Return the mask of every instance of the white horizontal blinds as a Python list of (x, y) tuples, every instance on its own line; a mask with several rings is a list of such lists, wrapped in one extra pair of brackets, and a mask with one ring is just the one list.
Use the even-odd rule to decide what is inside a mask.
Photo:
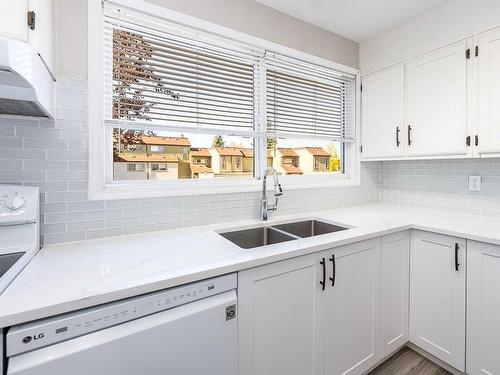
[(106, 85), (108, 94), (111, 98), (107, 103), (107, 123), (116, 126), (118, 121), (153, 129), (160, 128), (164, 130), (182, 127), (213, 129), (223, 129), (229, 131), (254, 131), (256, 78), (258, 59), (249, 51), (224, 46), (209, 42), (194, 34), (185, 36), (169, 32), (165, 21), (154, 19), (122, 9), (106, 9), (105, 13)]
[(267, 75), (266, 79), (268, 131), (306, 137), (323, 137), (344, 142), (354, 141), (353, 123), (353, 115), (347, 112), (352, 110), (354, 78), (330, 69), (310, 64), (297, 60), (275, 55), (266, 57)]

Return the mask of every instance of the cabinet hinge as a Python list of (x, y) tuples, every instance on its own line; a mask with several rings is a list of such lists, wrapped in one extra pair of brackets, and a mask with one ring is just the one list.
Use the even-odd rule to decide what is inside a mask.
[(30, 29), (33, 30), (35, 29), (35, 12), (33, 11), (28, 11), (27, 16), (27, 23)]
[(472, 137), (468, 136), (466, 138), (466, 146), (470, 146), (471, 144), (471, 138)]
[(479, 46), (475, 46), (475, 57), (478, 57), (479, 53)]

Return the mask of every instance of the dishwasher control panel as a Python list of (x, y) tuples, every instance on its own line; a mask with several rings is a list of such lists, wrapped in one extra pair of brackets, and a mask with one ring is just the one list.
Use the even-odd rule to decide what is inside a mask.
[(127, 299), (53, 317), (44, 319), (21, 325), (15, 326), (8, 330), (6, 337), (6, 353), (9, 357), (40, 348), (119, 324), (195, 301), (231, 290), (236, 289), (237, 283), (236, 274), (231, 274), (186, 285)]

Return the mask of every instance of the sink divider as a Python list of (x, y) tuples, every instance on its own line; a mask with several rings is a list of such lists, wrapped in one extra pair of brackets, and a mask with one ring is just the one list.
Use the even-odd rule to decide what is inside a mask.
[(276, 228), (273, 226), (268, 226), (269, 229), (280, 233), (294, 238), (295, 239), (301, 239), (302, 237), (296, 235), (286, 231)]

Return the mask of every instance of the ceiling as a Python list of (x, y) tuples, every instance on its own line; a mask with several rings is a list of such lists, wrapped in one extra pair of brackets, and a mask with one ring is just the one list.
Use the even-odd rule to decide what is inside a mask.
[(377, 35), (395, 28), (423, 14), (454, 0), (255, 0), (260, 3), (297, 18), (358, 42), (369, 39)]

